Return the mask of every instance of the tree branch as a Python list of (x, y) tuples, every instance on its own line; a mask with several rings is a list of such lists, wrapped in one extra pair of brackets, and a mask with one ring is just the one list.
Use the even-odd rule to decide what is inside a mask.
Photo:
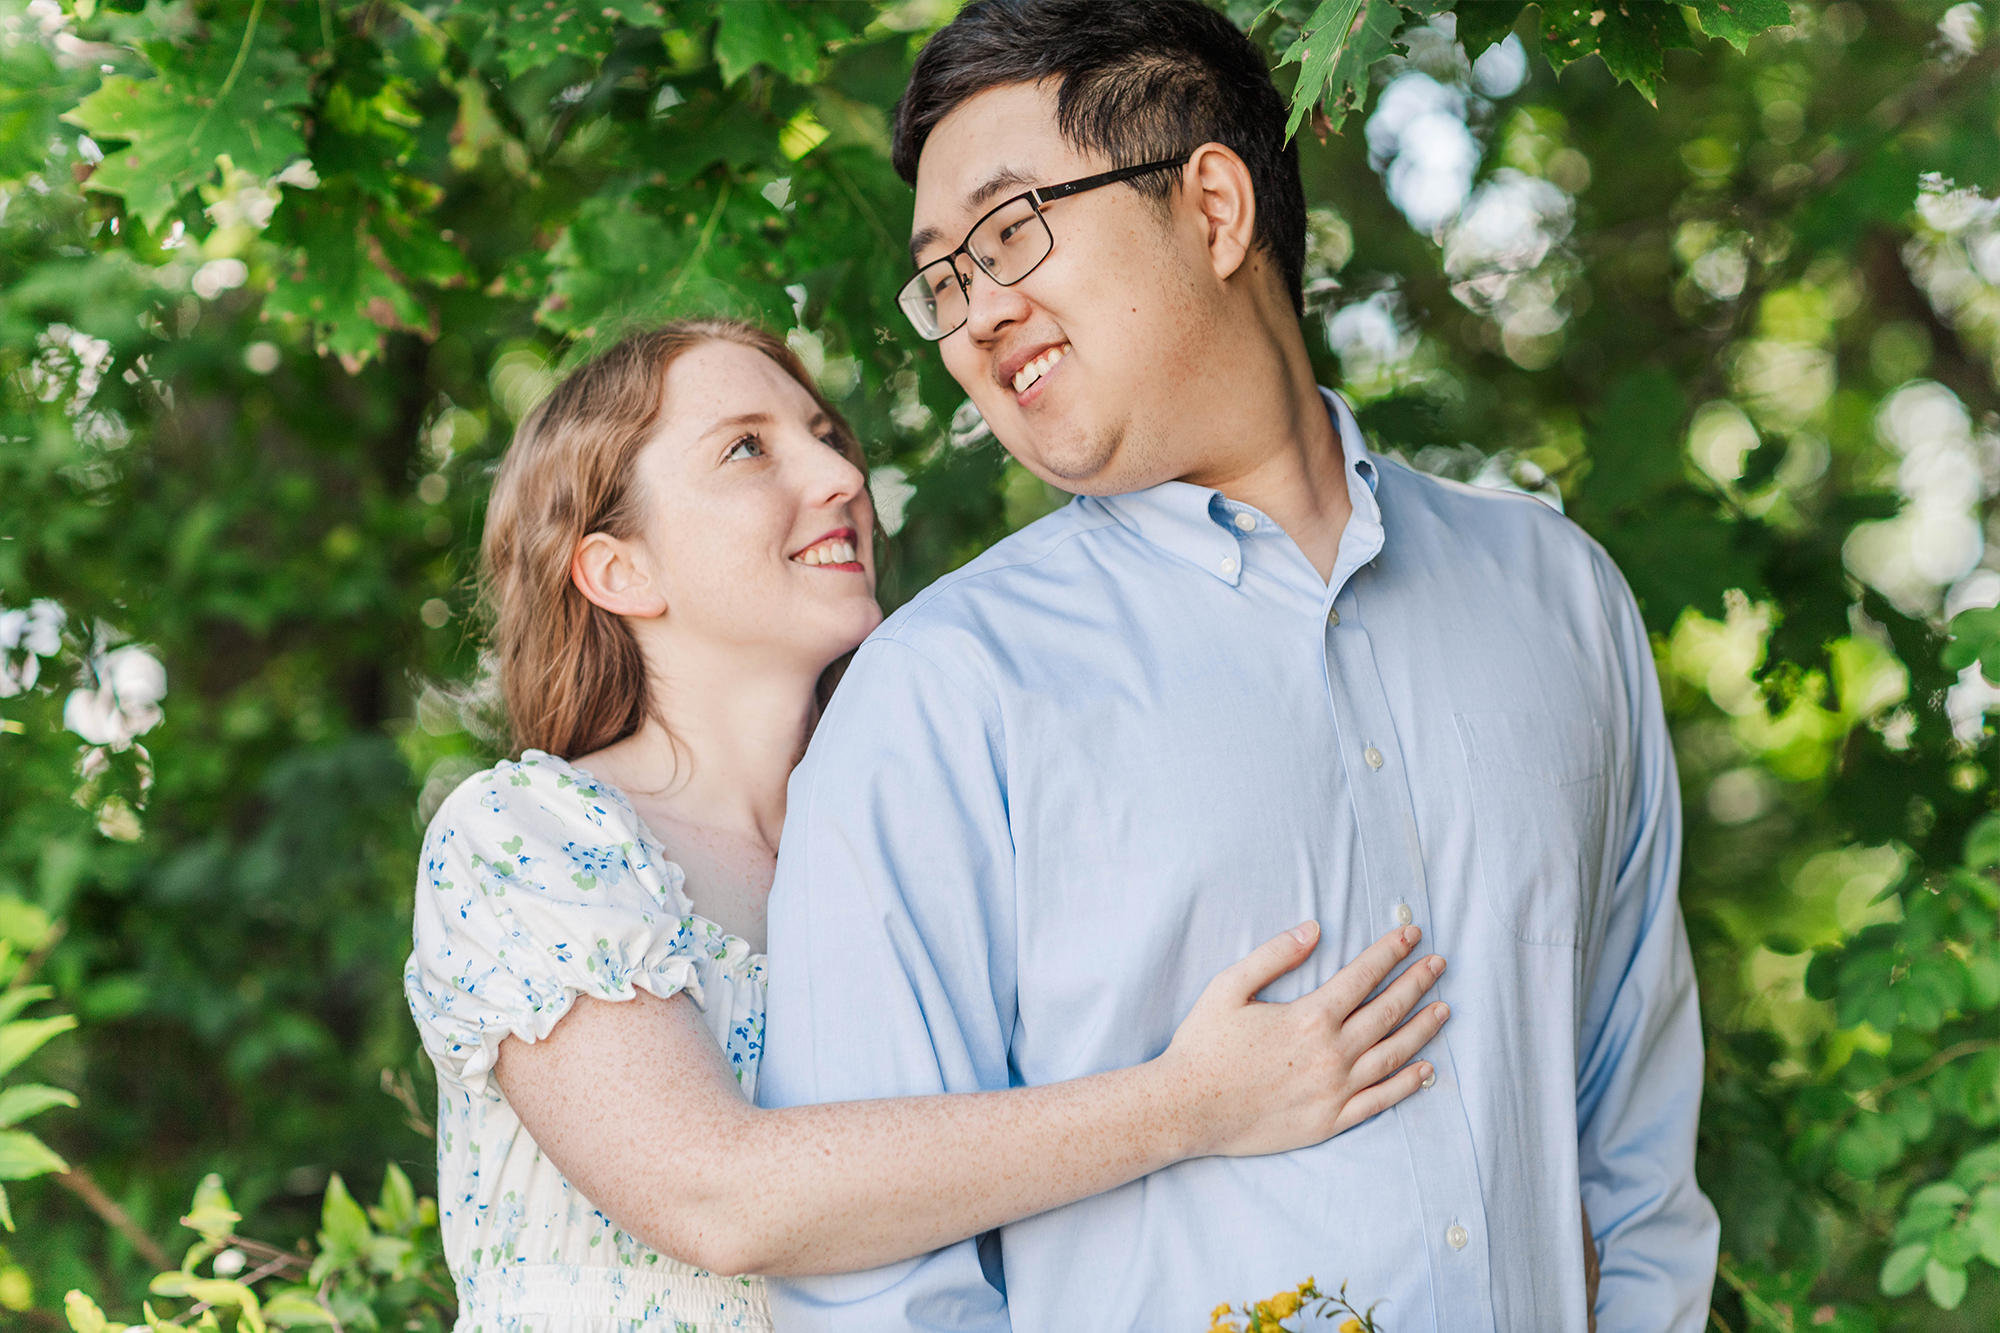
[(56, 1182), (73, 1193), (108, 1225), (127, 1239), (148, 1263), (163, 1271), (175, 1267), (174, 1261), (163, 1246), (136, 1223), (126, 1211), (104, 1191), (82, 1166), (74, 1166), (67, 1171), (53, 1175)]

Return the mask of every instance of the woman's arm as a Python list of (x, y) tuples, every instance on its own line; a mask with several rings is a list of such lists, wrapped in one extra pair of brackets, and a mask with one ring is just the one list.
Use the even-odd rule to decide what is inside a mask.
[(1273, 939), (1212, 981), (1163, 1055), (1143, 1065), (1041, 1087), (761, 1110), (745, 1103), (708, 1029), (685, 996), (605, 1002), (583, 997), (543, 1042), (504, 1041), (496, 1070), (501, 1088), (535, 1142), (572, 1184), (623, 1229), (660, 1252), (712, 1271), (808, 1274), (864, 1269), (925, 1252), (1029, 1215), (1105, 1191), (1188, 1157), (1280, 1152), (1322, 1141), (1413, 1094), (1431, 1074), (1428, 1064), (1404, 1065), (1442, 1027), (1447, 1007), (1438, 1003), (1402, 1022), (1444, 968), (1442, 958), (1420, 960), (1371, 1002), (1362, 1003), (1421, 937), (1415, 926), (1390, 933), (1311, 994), (1289, 1003), (1259, 1003), (1256, 993), (1309, 956), (1319, 932), (1311, 923)]

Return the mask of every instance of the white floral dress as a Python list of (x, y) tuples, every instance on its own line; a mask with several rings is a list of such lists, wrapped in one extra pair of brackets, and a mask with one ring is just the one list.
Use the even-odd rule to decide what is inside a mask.
[(761, 1279), (713, 1275), (656, 1253), (619, 1229), (576, 1190), (539, 1151), (491, 1077), (500, 1044), (509, 1035), (531, 1042), (546, 1038), (578, 994), (617, 1002), (643, 990), (664, 998), (683, 991), (695, 1000), (750, 1098), (763, 1042), (766, 961), (741, 940), (693, 913), (680, 868), (668, 860), (621, 793), (553, 755), (532, 751), (467, 780), (446, 801), (429, 826), (417, 885), (413, 951), (405, 970), (406, 997), (439, 1078), (438, 1165), (442, 1235), (460, 1301), (458, 1333), (710, 1333), (771, 1328)]

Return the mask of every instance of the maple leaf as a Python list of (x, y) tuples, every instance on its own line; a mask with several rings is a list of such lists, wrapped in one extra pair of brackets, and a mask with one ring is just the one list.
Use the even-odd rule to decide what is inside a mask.
[(1666, 48), (1692, 49), (1695, 44), (1679, 6), (1648, 0), (1571, 0), (1565, 3), (1542, 3), (1542, 51), (1556, 71), (1592, 53), (1598, 54), (1616, 79), (1631, 84), (1650, 103), (1656, 103), (1655, 83), (1663, 69)]
[(484, 0), (459, 6), (467, 10), (483, 10), (491, 16), (501, 43), (500, 62), (512, 77), (571, 56), (596, 64), (609, 54), (616, 42), (619, 26), (661, 29), (667, 25), (662, 6), (649, 0), (585, 0), (581, 3), (550, 0)]
[[(381, 351), (384, 331), (399, 330), (434, 335), (433, 316), (408, 288), (409, 276), (447, 282), (470, 274), (461, 257), (455, 265), (442, 257), (441, 249), (458, 254), (449, 243), (413, 220), (401, 219), (401, 234), (363, 206), (358, 195), (351, 190), (341, 194), (324, 190), (300, 200), (288, 199), (281, 233), (293, 244), (291, 270), (278, 280), (264, 302), (264, 317), (309, 326), (318, 352), (336, 356), (352, 375)], [(415, 276), (401, 271), (396, 259), (418, 269)]]
[(1792, 18), (1787, 0), (1690, 0), (1705, 34), (1728, 41), (1739, 50), (1745, 50), (1750, 38), (1770, 28), (1790, 25)]
[(298, 109), (310, 101), (306, 72), (290, 50), (263, 42), (264, 32), (246, 24), (247, 32), (236, 40), (216, 40), (200, 46), (150, 45), (147, 53), (159, 71), (154, 78), (107, 75), (98, 88), (63, 117), (100, 141), (125, 140), (127, 147), (108, 154), (86, 182), (87, 189), (123, 197), (128, 208), (154, 230), (189, 190), (215, 176), (218, 157), (228, 156), (237, 168), (259, 177), (273, 176), (306, 150)]
[(725, 85), (733, 83), (761, 63), (792, 82), (804, 84), (814, 81), (824, 43), (851, 35), (837, 17), (809, 6), (799, 7), (782, 5), (769, 0), (740, 0), (722, 6), (714, 44), (714, 56), (723, 74)]
[(1278, 64), (1299, 64), (1286, 132), (1289, 139), (1317, 107), (1324, 106), (1327, 130), (1337, 130), (1347, 115), (1361, 110), (1366, 104), (1372, 66), (1400, 49), (1393, 39), (1413, 9), (1427, 16), (1439, 8), (1428, 0), (1404, 7), (1388, 0), (1321, 0)]

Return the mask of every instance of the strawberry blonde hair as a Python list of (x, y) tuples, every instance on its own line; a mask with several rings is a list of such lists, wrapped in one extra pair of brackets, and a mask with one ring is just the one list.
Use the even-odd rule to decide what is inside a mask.
[(630, 629), (619, 616), (588, 601), (570, 578), (573, 555), (584, 536), (600, 532), (623, 540), (638, 537), (645, 524), (645, 498), (637, 482), (636, 461), (670, 407), (665, 398), (667, 371), (681, 355), (712, 342), (730, 342), (764, 354), (802, 386), (831, 423), (845, 455), (866, 473), (862, 452), (850, 428), (785, 342), (755, 325), (728, 319), (683, 319), (628, 335), (569, 374), (519, 425), (499, 470), (487, 509), (482, 547), (482, 597), (489, 623), (491, 659), (516, 753), (532, 747), (571, 760), (634, 734), (654, 712), (645, 660)]

